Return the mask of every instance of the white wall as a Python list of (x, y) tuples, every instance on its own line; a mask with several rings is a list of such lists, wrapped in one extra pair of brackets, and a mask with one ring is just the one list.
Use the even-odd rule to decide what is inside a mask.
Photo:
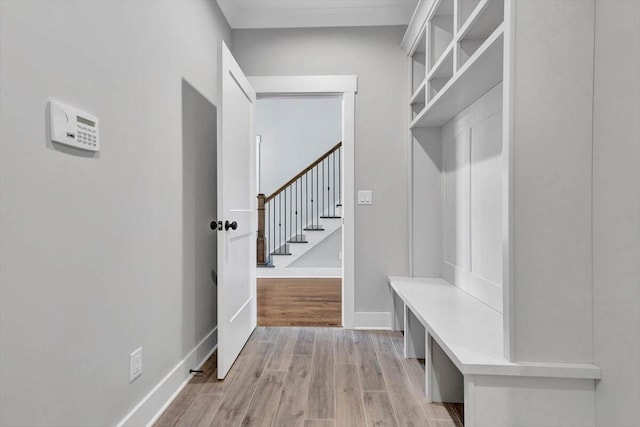
[(289, 265), (288, 268), (342, 268), (342, 263), (340, 253), (342, 249), (342, 227), (340, 227), (332, 233), (327, 238), (320, 242), (306, 253)]
[[(197, 157), (200, 146), (183, 148), (183, 78), (212, 103), (217, 103), (217, 50), (220, 39), (230, 39), (230, 30), (215, 1), (4, 1), (0, 2), (0, 190), (0, 251), (0, 425), (113, 425), (123, 418), (215, 325), (215, 286), (210, 279), (202, 281), (203, 273), (186, 271), (199, 263), (182, 246), (197, 243), (185, 233), (184, 223), (205, 217), (199, 210), (212, 207), (183, 206), (190, 198), (183, 186), (183, 151)], [(100, 118), (102, 150), (98, 157), (84, 157), (47, 145), (45, 134), (45, 105), (50, 97), (86, 109)], [(144, 374), (129, 385), (128, 353), (142, 345)], [(194, 225), (194, 229), (208, 231), (207, 223)], [(191, 140), (203, 143), (202, 135)]]
[(355, 179), (356, 189), (369, 189), (373, 191), (373, 206), (356, 206), (355, 228), (355, 298), (356, 312), (391, 312), (391, 298), (386, 279), (389, 274), (406, 275), (408, 271), (407, 202), (406, 106), (408, 102), (407, 61), (400, 47), (404, 27), (364, 27), (354, 28), (260, 30), (236, 30), (232, 31), (234, 54), (247, 75), (358, 75), (358, 92), (356, 96), (356, 133), (355, 148), (356, 162)]
[(260, 192), (269, 195), (342, 140), (342, 99), (338, 97), (327, 97), (269, 98), (259, 99), (256, 104), (255, 121), (255, 133), (261, 136), (260, 151)]
[(599, 426), (636, 426), (640, 418), (640, 313), (640, 1), (596, 1), (595, 32), (593, 171), (593, 276), (594, 314), (594, 362), (603, 369), (603, 377), (596, 387), (596, 419)]

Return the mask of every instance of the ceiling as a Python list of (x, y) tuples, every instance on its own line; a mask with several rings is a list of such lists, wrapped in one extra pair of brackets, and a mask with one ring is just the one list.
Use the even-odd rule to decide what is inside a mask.
[(343, 27), (350, 26), (373, 26), (406, 25), (410, 19), (418, 0), (217, 0), (232, 29), (265, 28)]

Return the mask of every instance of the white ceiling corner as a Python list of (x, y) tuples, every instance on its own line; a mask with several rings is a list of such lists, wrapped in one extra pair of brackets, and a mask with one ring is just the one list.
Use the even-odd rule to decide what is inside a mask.
[(352, 26), (376, 26), (407, 25), (419, 0), (217, 0), (228, 22), (233, 29), (268, 28), (341, 27)]

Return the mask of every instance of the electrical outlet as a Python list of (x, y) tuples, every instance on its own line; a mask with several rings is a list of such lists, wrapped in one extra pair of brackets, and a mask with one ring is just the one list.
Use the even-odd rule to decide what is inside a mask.
[(132, 382), (142, 374), (142, 346), (130, 354), (130, 382)]

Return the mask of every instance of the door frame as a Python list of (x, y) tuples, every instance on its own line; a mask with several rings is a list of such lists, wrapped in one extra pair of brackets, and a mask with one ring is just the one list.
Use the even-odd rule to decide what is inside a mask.
[(323, 75), (321, 76), (247, 76), (258, 97), (277, 96), (324, 95), (337, 95), (342, 97), (343, 103), (342, 126), (343, 170), (343, 223), (342, 244), (343, 252), (342, 267), (343, 273), (342, 296), (342, 322), (343, 328), (354, 329), (355, 305), (355, 156), (355, 95), (357, 91), (357, 75)]

